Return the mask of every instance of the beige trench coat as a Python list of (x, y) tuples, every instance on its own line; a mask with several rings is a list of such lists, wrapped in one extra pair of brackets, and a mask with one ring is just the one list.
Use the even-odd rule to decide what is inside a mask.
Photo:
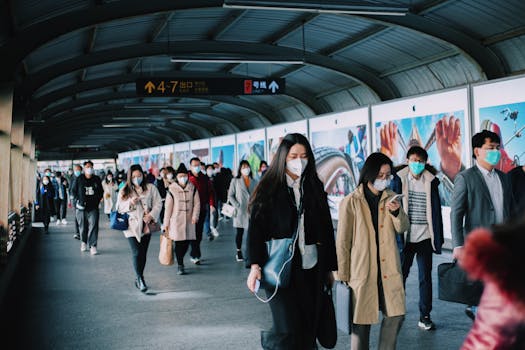
[(104, 190), (103, 200), (104, 202), (104, 213), (106, 214), (110, 214), (112, 210), (114, 210), (116, 204), (118, 193), (117, 195), (118, 185), (114, 182), (113, 182), (109, 184), (104, 180), (102, 182), (102, 186)]
[(199, 194), (192, 183), (188, 182), (184, 189), (178, 183), (174, 183), (169, 186), (169, 193), (166, 194), (164, 218), (163, 222), (165, 226), (168, 226), (168, 234), (170, 239), (175, 241), (196, 240), (195, 224), (192, 224), (192, 218), (195, 222), (199, 220), (200, 208), (200, 201)]
[[(129, 217), (128, 221), (129, 225), (128, 230), (123, 231), (126, 238), (135, 237), (139, 243), (143, 235), (143, 219), (145, 210), (145, 206), (156, 223), (159, 222), (159, 215), (162, 208), (162, 204), (161, 197), (157, 189), (154, 185), (147, 183), (147, 190), (143, 192), (140, 188), (138, 192), (132, 191), (130, 197), (123, 199), (122, 197), (123, 189), (120, 190), (117, 202), (117, 210), (121, 213), (128, 213)], [(135, 197), (139, 197), (142, 199), (135, 205), (131, 205), (131, 199)]]
[[(344, 198), (339, 207), (339, 216), (336, 240), (336, 246), (338, 265), (337, 275), (338, 279), (349, 284), (352, 289), (353, 305), (353, 323), (369, 325), (379, 321), (379, 304), (376, 238), (369, 207), (364, 194), (363, 184), (352, 193)], [(389, 317), (403, 315), (405, 314), (405, 295), (399, 255), (395, 234), (401, 234), (409, 228), (409, 219), (401, 207), (398, 216), (394, 217), (386, 207), (387, 201), (396, 193), (385, 189), (379, 202), (378, 229), (379, 243), (380, 277), (382, 281), (385, 300), (385, 315)]]

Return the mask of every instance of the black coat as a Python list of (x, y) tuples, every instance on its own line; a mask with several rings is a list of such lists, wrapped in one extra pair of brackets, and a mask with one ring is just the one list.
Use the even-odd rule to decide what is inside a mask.
[[(271, 239), (291, 238), (297, 229), (298, 217), (293, 190), (285, 185), (266, 203), (256, 202), (251, 210), (250, 221), (247, 237), (246, 261), (249, 268), (253, 263), (263, 266), (267, 258), (267, 254), (265, 242)], [(308, 188), (305, 183), (303, 202), (304, 214), (305, 244), (317, 244), (318, 250), (318, 267), (321, 272), (337, 271), (337, 263), (335, 247), (334, 231), (327, 200), (327, 196), (319, 182), (320, 189), (316, 191)], [(314, 193), (322, 193), (321, 198), (315, 198)]]

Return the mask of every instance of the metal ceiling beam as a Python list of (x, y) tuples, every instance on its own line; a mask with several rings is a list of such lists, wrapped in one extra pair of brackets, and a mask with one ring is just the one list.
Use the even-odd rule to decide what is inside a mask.
[[(94, 47), (97, 34), (98, 27), (94, 26), (90, 31), (88, 40), (88, 44), (85, 49), (83, 53), (88, 54), (92, 52)], [(84, 67), (80, 76), (80, 82), (84, 81), (86, 77), (87, 71), (86, 67), (85, 69)]]
[(408, 13), (404, 16), (385, 16), (369, 15), (362, 17), (378, 21), (384, 24), (391, 25), (413, 30), (421, 34), (427, 35), (433, 38), (455, 46), (464, 52), (467, 56), (475, 62), (486, 75), (488, 79), (495, 79), (505, 76), (505, 71), (503, 63), (500, 59), (490, 48), (486, 47), (479, 41), (469, 36), (463, 32), (444, 23), (438, 22), (429, 18), (415, 14)]
[[(296, 58), (300, 60), (304, 59), (305, 63), (333, 71), (344, 76), (357, 80), (371, 89), (382, 99), (391, 99), (399, 96), (399, 93), (394, 86), (390, 85), (379, 78), (373, 73), (354, 63), (338, 61), (317, 53), (305, 52), (299, 49), (257, 43), (216, 41), (180, 41), (172, 43), (170, 54), (175, 55), (198, 55), (205, 51), (208, 55), (237, 55), (244, 59), (273, 60)], [(98, 51), (59, 63), (32, 75), (27, 79), (20, 92), (30, 96), (35, 90), (55, 77), (90, 66), (116, 61), (129, 59), (135, 57), (148, 56), (167, 55), (165, 43), (146, 43)]]
[(525, 26), (520, 26), (520, 27), (512, 29), (512, 30), (502, 33), (494, 35), (483, 40), (483, 45), (487, 46), (491, 45), (513, 38), (525, 35)]
[(35, 49), (60, 36), (80, 29), (107, 22), (120, 19), (178, 10), (185, 10), (222, 7), (223, 0), (150, 0), (146, 1), (140, 0), (127, 0), (124, 6), (120, 1), (108, 2), (88, 8), (66, 12), (29, 26), (18, 32), (5, 43), (0, 49), (0, 57), (2, 57), (2, 65), (0, 65), (0, 81), (11, 81), (19, 63)]
[[(100, 94), (95, 96), (82, 98), (77, 100), (66, 102), (52, 107), (43, 111), (40, 116), (44, 120), (51, 116), (61, 114), (82, 106), (89, 105), (100, 104), (106, 102), (116, 101), (124, 99), (136, 99), (138, 95), (133, 91), (125, 91), (123, 92), (116, 92), (112, 94)], [(214, 96), (207, 98), (191, 98), (185, 97), (185, 99), (199, 101), (208, 101), (218, 103), (230, 104), (232, 101), (227, 101), (218, 96)], [(254, 104), (244, 103), (240, 100), (235, 102), (235, 106), (243, 110), (247, 110), (252, 115), (257, 116), (258, 111), (252, 110)], [(176, 99), (167, 99), (165, 104), (175, 104), (179, 101)], [(237, 117), (246, 116), (246, 114), (229, 114), (232, 116)], [(196, 109), (186, 108), (190, 112), (194, 112), (199, 111)], [(245, 129), (238, 125), (234, 124), (240, 129)], [(215, 111), (215, 115), (222, 115), (216, 111)]]
[[(84, 116), (93, 113), (110, 112), (112, 116), (127, 117), (125, 116), (134, 117), (148, 117), (152, 115), (162, 115), (166, 116), (166, 120), (173, 120), (169, 116), (174, 116), (167, 113), (163, 112), (163, 108), (142, 109), (138, 110), (130, 109), (125, 109), (126, 103), (122, 104), (112, 103), (114, 104), (107, 104), (89, 108), (85, 108), (74, 111), (66, 112), (54, 117), (50, 115), (45, 121), (54, 123), (62, 121), (68, 121), (74, 119), (79, 116)], [(211, 110), (209, 111), (202, 111), (202, 113), (212, 120), (216, 120), (214, 125), (226, 124), (229, 128), (229, 132), (237, 132), (241, 131), (241, 127), (236, 123), (232, 121), (224, 115)], [(195, 122), (196, 125), (207, 129), (207, 123), (199, 123)], [(187, 111), (189, 116), (197, 111)]]
[(247, 10), (233, 10), (232, 12), (228, 13), (227, 18), (221, 21), (218, 25), (208, 32), (207, 36), (208, 40), (215, 40), (225, 33), (237, 23), (247, 12)]

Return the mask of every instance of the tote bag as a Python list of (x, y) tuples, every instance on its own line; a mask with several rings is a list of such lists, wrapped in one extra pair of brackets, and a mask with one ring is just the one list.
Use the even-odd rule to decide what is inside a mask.
[(351, 332), (353, 319), (352, 304), (352, 289), (341, 282), (337, 282), (336, 287), (336, 318), (337, 328), (346, 334), (350, 334)]
[(229, 217), (229, 218), (233, 217), (235, 210), (235, 209), (232, 205), (228, 203), (224, 203), (223, 205), (222, 203), (221, 213), (225, 216)]
[(438, 298), (441, 300), (469, 305), (478, 305), (483, 291), (483, 284), (479, 281), (473, 281), (468, 278), (466, 273), (459, 265), (455, 259), (454, 262), (438, 264)]
[(161, 234), (160, 237), (160, 241), (159, 260), (160, 264), (168, 266), (174, 264), (173, 250), (172, 249), (173, 241), (166, 235), (168, 234)]
[(110, 228), (115, 230), (119, 230), (123, 231), (128, 229), (129, 225), (128, 221), (129, 217), (127, 213), (119, 213), (119, 212), (115, 210), (110, 212)]

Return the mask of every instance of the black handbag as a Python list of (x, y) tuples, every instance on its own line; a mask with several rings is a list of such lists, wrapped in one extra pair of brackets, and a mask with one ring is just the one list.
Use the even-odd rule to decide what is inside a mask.
[(469, 305), (478, 305), (483, 291), (483, 284), (479, 281), (473, 281), (469, 279), (466, 273), (459, 265), (455, 259), (454, 262), (438, 264), (438, 297), (440, 300), (459, 303)]
[(335, 311), (333, 300), (332, 291), (332, 287), (324, 286), (320, 302), (321, 302), (321, 311), (318, 323), (317, 334), (317, 339), (321, 345), (325, 348), (329, 349), (333, 349), (337, 342), (337, 331)]
[(346, 334), (350, 334), (352, 329), (353, 318), (352, 301), (352, 289), (341, 282), (336, 283), (336, 318), (337, 328)]

